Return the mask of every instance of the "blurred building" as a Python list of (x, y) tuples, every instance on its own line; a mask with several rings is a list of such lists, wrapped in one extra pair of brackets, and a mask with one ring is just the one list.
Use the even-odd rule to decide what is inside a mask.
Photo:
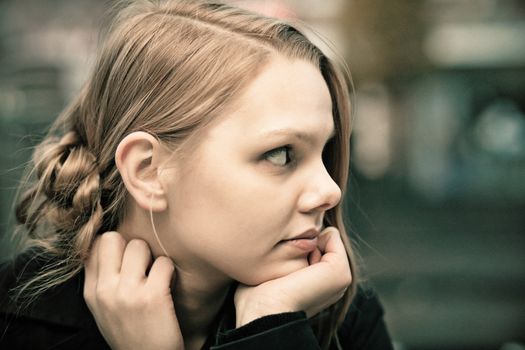
[(522, 349), (525, 335), (525, 236), (524, 231), (525, 169), (525, 4), (521, 1), (484, 1), (456, 0), (402, 1), (356, 0), (349, 3), (346, 22), (350, 42), (347, 56), (357, 82), (357, 112), (353, 142), (353, 166), (355, 178), (349, 213), (357, 233), (363, 237), (362, 249), (369, 279), (382, 293), (391, 330), (408, 349)]

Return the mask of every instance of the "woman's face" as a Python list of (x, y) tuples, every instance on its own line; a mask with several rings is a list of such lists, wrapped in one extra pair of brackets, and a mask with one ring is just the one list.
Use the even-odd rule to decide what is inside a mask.
[(289, 60), (279, 57), (272, 60), (247, 88), (238, 102), (237, 108), (220, 117), (206, 127), (198, 147), (191, 153), (179, 159), (171, 171), (167, 170), (168, 205), (167, 224), (163, 225), (161, 237), (168, 252), (179, 261), (208, 273), (223, 275), (249, 285), (255, 285), (290, 273), (308, 265), (307, 256), (313, 250), (308, 245), (294, 244), (282, 242), (312, 230), (320, 230), (325, 212), (340, 202), (341, 190), (328, 173), (322, 161), (323, 148), (334, 132), (330, 94), (322, 75), (311, 63), (299, 60)]

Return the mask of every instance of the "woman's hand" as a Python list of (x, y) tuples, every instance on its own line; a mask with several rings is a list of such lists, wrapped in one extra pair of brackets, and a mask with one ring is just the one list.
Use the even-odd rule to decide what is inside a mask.
[(324, 230), (319, 237), (318, 247), (320, 251), (311, 252), (309, 266), (280, 278), (268, 281), (254, 287), (239, 285), (235, 294), (236, 319), (237, 327), (263, 316), (278, 313), (304, 310), (309, 318), (333, 304), (341, 298), (352, 281), (352, 276), (346, 252), (338, 230), (332, 226)]
[(118, 232), (109, 232), (104, 234), (95, 241), (91, 254), (85, 266), (84, 298), (97, 323), (99, 329), (112, 349), (184, 349), (183, 340), (175, 311), (170, 289), (174, 268), (173, 262), (168, 257), (159, 257), (153, 262), (148, 274), (147, 270), (151, 263), (151, 252), (146, 242), (139, 240), (131, 240), (128, 244)]

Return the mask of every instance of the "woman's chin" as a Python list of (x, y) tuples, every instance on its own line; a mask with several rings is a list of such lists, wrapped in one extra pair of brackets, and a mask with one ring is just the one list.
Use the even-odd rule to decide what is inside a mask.
[(309, 266), (308, 260), (305, 258), (301, 259), (297, 259), (291, 260), (285, 262), (281, 262), (276, 266), (269, 266), (259, 271), (254, 271), (244, 278), (238, 279), (240, 283), (251, 286), (255, 286), (273, 280), (284, 277), (292, 273)]

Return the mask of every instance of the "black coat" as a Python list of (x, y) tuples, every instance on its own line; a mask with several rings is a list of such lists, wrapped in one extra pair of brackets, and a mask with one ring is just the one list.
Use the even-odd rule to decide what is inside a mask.
[[(109, 347), (100, 333), (94, 320), (83, 299), (83, 281), (84, 277), (82, 273), (56, 288), (46, 292), (27, 307), (19, 310), (10, 300), (9, 291), (17, 282), (17, 277), (35, 275), (43, 264), (35, 259), (29, 260), (27, 254), (21, 256), (13, 262), (5, 263), (0, 266), (0, 349), (108, 349)], [(230, 293), (221, 313), (220, 319), (216, 320), (213, 333), (208, 337), (203, 349), (239, 350), (244, 349), (319, 349), (318, 342), (304, 312), (286, 313), (266, 316), (234, 330), (235, 310), (233, 303), (233, 293)], [(383, 310), (376, 296), (371, 292), (360, 289), (338, 331), (341, 347), (350, 350), (368, 349), (373, 350), (388, 350), (393, 348), (383, 320)], [(337, 349), (333, 343), (332, 348)]]

